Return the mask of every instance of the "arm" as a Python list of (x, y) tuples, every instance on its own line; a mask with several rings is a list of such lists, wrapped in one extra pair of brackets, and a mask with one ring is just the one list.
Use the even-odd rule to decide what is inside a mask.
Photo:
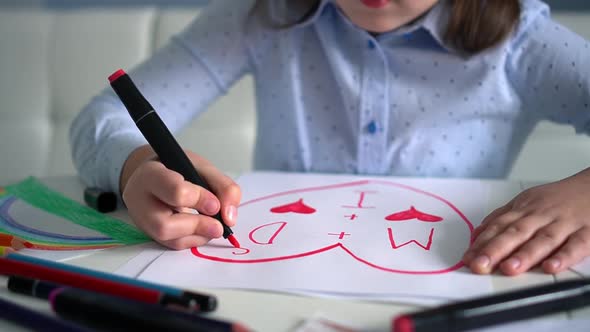
[[(221, 210), (225, 222), (230, 227), (235, 224), (236, 210), (240, 200), (240, 189), (234, 182), (201, 157), (189, 151), (187, 153), (215, 194), (184, 180), (181, 175), (168, 169), (154, 159), (155, 155), (138, 130), (120, 101), (110, 89), (106, 90), (97, 97), (80, 113), (71, 126), (70, 137), (74, 162), (84, 182), (88, 185), (121, 192), (131, 217), (138, 227), (165, 246), (178, 249), (201, 245), (213, 238), (220, 237), (222, 233), (221, 224), (210, 216)], [(228, 87), (251, 69), (248, 37), (244, 28), (253, 1), (217, 0), (203, 11), (191, 25), (146, 61), (130, 72), (132, 78), (172, 132), (177, 132), (210, 104), (213, 100), (227, 91)], [(198, 210), (202, 214), (179, 213), (184, 207)]]
[(523, 25), (509, 49), (513, 50), (508, 55), (506, 70), (514, 88), (521, 97), (526, 114), (531, 117), (574, 126), (577, 133), (590, 133), (590, 60), (590, 42), (549, 18), (548, 13), (544, 12), (537, 17), (521, 23)]
[[(232, 84), (250, 69), (247, 41), (243, 27), (252, 1), (240, 1), (238, 6), (232, 1), (218, 1), (204, 10), (192, 24), (146, 61), (129, 73), (172, 132), (176, 133), (220, 95), (224, 94)], [(119, 192), (119, 178), (123, 164), (132, 151), (147, 143), (132, 122), (123, 106), (111, 89), (107, 88), (103, 93), (92, 100), (75, 119), (70, 128), (70, 140), (73, 160), (84, 182), (89, 185)]]
[[(590, 168), (579, 173), (563, 180), (528, 189), (503, 206), (491, 213), (476, 230), (474, 234), (475, 241), (464, 257), (464, 261), (475, 273), (490, 273), (497, 267), (505, 274), (514, 276), (538, 265), (547, 273), (556, 273), (564, 270), (590, 255), (590, 206), (587, 201), (590, 196)], [(511, 76), (512, 84), (521, 96), (525, 110), (532, 117), (574, 126), (578, 133), (588, 133), (590, 129), (590, 43), (550, 19), (545, 14), (523, 24), (514, 42), (509, 59), (507, 71)]]

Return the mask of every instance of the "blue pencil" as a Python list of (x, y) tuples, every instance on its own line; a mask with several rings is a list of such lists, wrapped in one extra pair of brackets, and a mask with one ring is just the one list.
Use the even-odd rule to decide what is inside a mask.
[(88, 269), (66, 264), (56, 262), (16, 253), (10, 253), (5, 258), (12, 260), (34, 264), (81, 274), (98, 278), (149, 289), (155, 290), (166, 293), (170, 295), (179, 296), (193, 300), (199, 305), (199, 309), (203, 312), (207, 312), (214, 311), (217, 306), (217, 301), (216, 296), (187, 291), (176, 288), (135, 279), (104, 272)]
[(91, 330), (73, 323), (49, 316), (14, 303), (5, 300), (0, 297), (0, 319), (13, 322), (21, 326), (26, 327), (34, 331), (53, 331), (76, 332), (90, 332)]

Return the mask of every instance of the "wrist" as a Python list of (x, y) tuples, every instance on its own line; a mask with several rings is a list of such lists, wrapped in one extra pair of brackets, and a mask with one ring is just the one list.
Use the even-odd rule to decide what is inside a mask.
[(126, 186), (128, 181), (131, 176), (140, 165), (147, 161), (152, 160), (156, 160), (157, 156), (153, 150), (149, 145), (144, 145), (136, 149), (131, 152), (126, 160), (123, 165), (121, 172), (119, 184), (121, 198)]

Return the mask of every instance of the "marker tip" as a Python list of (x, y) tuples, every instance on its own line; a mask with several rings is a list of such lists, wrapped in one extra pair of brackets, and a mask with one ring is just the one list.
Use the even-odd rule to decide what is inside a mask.
[(229, 235), (227, 238), (232, 245), (236, 248), (240, 248), (240, 245), (238, 241), (235, 237), (234, 235)]

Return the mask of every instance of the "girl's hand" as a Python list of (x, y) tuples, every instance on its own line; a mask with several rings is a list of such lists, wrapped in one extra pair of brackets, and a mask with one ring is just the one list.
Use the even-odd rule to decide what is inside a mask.
[(498, 267), (505, 275), (516, 275), (526, 271), (539, 264), (546, 273), (556, 273), (564, 270), (590, 255), (590, 168), (573, 176), (560, 181), (531, 188), (522, 192), (507, 204), (493, 211), (474, 232), (474, 242), (463, 258), (464, 263), (475, 273), (488, 274)]
[[(122, 176), (123, 199), (128, 209), (130, 217), (138, 227), (155, 240), (165, 246), (178, 250), (206, 244), (210, 239), (222, 237), (223, 230), (220, 222), (210, 216), (220, 211), (224, 221), (230, 227), (235, 225), (237, 210), (241, 197), (240, 187), (230, 178), (223, 174), (205, 159), (191, 152), (186, 151), (189, 158), (198, 168), (199, 173), (211, 188), (215, 195), (203, 188), (184, 180), (180, 174), (168, 169), (161, 163), (150, 158), (144, 158), (150, 155), (148, 146), (135, 150), (126, 162)], [(198, 210), (200, 214), (191, 213), (190, 209)]]

